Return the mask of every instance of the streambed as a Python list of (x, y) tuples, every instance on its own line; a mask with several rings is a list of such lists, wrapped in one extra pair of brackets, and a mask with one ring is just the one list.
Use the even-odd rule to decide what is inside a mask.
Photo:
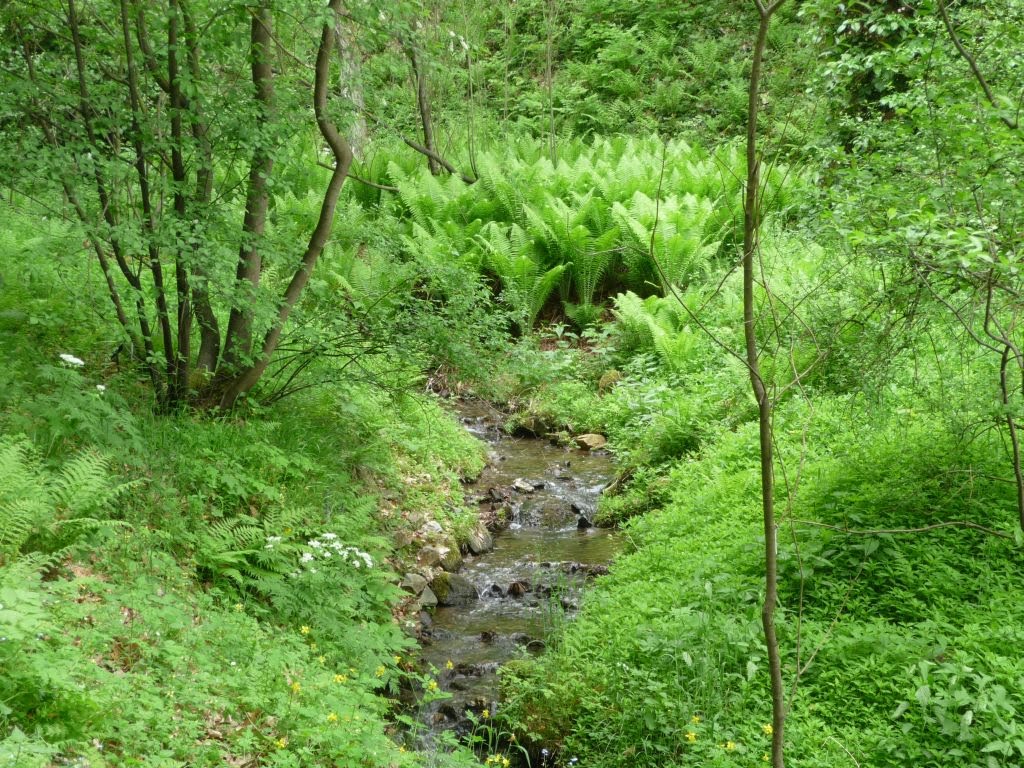
[(488, 466), (467, 490), (468, 501), (479, 504), (484, 517), (495, 516), (505, 520), (493, 536), (494, 549), (476, 556), (468, 555), (458, 575), (468, 580), (477, 591), (477, 599), (435, 609), (430, 625), (423, 630), (421, 659), (440, 670), (439, 684), (452, 698), (427, 705), (421, 716), (431, 732), (453, 730), (462, 735), (470, 727), (465, 711), (496, 711), (498, 694), (497, 668), (506, 661), (543, 650), (548, 635), (575, 612), (587, 581), (603, 572), (621, 545), (618, 533), (590, 525), (601, 490), (614, 478), (614, 464), (608, 452), (564, 448), (538, 438), (511, 437), (500, 430), (500, 416), (483, 403), (461, 403), (457, 410), (468, 430), (491, 445), (493, 454)]

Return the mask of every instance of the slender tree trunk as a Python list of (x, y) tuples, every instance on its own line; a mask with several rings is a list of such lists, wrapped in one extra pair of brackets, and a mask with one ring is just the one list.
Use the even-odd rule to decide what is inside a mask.
[(557, 164), (557, 137), (555, 123), (555, 117), (553, 97), (553, 83), (554, 29), (555, 19), (554, 0), (548, 0), (546, 8), (546, 24), (547, 30), (545, 68), (549, 116), (549, 154), (552, 164)]
[(765, 597), (762, 609), (762, 623), (769, 663), (772, 703), (772, 738), (771, 759), (773, 768), (784, 768), (784, 746), (785, 701), (780, 654), (774, 619), (778, 598), (777, 569), (778, 542), (774, 503), (773, 440), (772, 429), (773, 401), (760, 372), (754, 309), (754, 259), (759, 247), (760, 217), (760, 166), (757, 147), (757, 122), (762, 64), (771, 17), (783, 0), (766, 5), (760, 0), (755, 0), (759, 15), (759, 25), (754, 49), (749, 88), (746, 149), (747, 169), (744, 203), (743, 304), (745, 351), (752, 389), (758, 404), (762, 507), (765, 549)]
[[(200, 347), (196, 362), (197, 368), (208, 373), (216, 368), (220, 350), (220, 333), (218, 320), (212, 308), (209, 295), (208, 275), (200, 249), (200, 232), (193, 230), (193, 248), (191, 269), (193, 302), (200, 331)], [(213, 188), (213, 154), (208, 133), (208, 127), (204, 120), (199, 101), (191, 104), (190, 114), (192, 135), (197, 147), (195, 190), (193, 196), (194, 217), (198, 229), (198, 213), (209, 205)], [(193, 83), (199, 83), (201, 79), (198, 36), (188, 1), (180, 0), (190, 75)]]
[[(117, 234), (117, 218), (116, 207), (108, 192), (108, 186), (98, 163), (93, 163), (93, 174), (103, 219), (109, 229), (108, 239), (116, 264), (135, 295), (136, 312), (148, 372), (158, 402), (163, 402), (163, 389), (160, 374), (155, 362), (155, 353), (139, 276), (132, 271), (127, 261), (120, 239)], [(87, 81), (84, 53), (75, 0), (68, 0), (68, 23), (75, 53), (79, 98), (79, 108), (89, 144), (94, 147), (98, 146), (92, 123), (93, 107), (90, 99)]]
[(256, 142), (251, 161), (240, 251), (236, 271), (236, 289), (239, 293), (230, 314), (224, 351), (221, 367), (230, 375), (251, 365), (253, 337), (254, 306), (259, 287), (262, 266), (260, 244), (264, 232), (269, 202), (268, 181), (272, 172), (273, 160), (269, 138), (259, 135), (271, 120), (273, 97), (272, 44), (272, 15), (268, 4), (265, 0), (253, 16), (251, 27), (252, 78), (260, 113)]
[(170, 407), (177, 403), (182, 393), (177, 389), (175, 344), (171, 325), (159, 251), (155, 235), (155, 213), (153, 209), (145, 148), (141, 127), (141, 101), (129, 23), (128, 0), (121, 0), (120, 8), (128, 78), (129, 95), (132, 115), (131, 129), (143, 216), (143, 231), (146, 237), (148, 260), (154, 288), (158, 322), (164, 348), (166, 395), (164, 405)]
[(183, 241), (187, 225), (186, 183), (187, 177), (183, 152), (183, 119), (187, 106), (181, 87), (178, 58), (179, 46), (178, 26), (180, 13), (177, 0), (170, 0), (168, 24), (168, 79), (171, 103), (171, 143), (172, 177), (174, 182), (173, 201), (177, 239), (175, 246), (175, 272), (177, 311), (177, 354), (175, 360), (176, 388), (184, 396), (189, 390), (189, 373), (191, 361), (191, 340), (193, 316), (188, 270), (185, 262), (187, 247)]
[(426, 154), (429, 170), (434, 175), (439, 175), (441, 171), (441, 166), (436, 158), (437, 152), (433, 129), (428, 84), (423, 62), (414, 44), (410, 44), (407, 48), (407, 53), (411, 64), (417, 96), (417, 103), (423, 131), (424, 145), (430, 154)]
[(339, 93), (342, 98), (351, 102), (355, 112), (355, 117), (349, 132), (349, 141), (355, 158), (362, 159), (368, 138), (368, 128), (365, 112), (365, 104), (362, 80), (361, 53), (356, 39), (351, 28), (351, 20), (340, 14), (335, 28), (339, 67)]
[[(314, 108), (319, 131), (332, 152), (335, 160), (335, 166), (323, 199), (318, 221), (311, 235), (301, 263), (285, 291), (274, 323), (264, 338), (259, 357), (251, 366), (227, 385), (222, 394), (220, 408), (227, 409), (233, 407), (238, 397), (251, 389), (263, 375), (280, 341), (284, 326), (293, 307), (306, 287), (314, 267), (330, 236), (338, 199), (353, 159), (352, 151), (348, 142), (341, 134), (327, 112), (327, 101), (333, 43), (335, 39), (334, 26), (329, 23), (324, 25), (315, 65)], [(328, 5), (336, 21), (341, 7), (341, 0), (330, 0)]]

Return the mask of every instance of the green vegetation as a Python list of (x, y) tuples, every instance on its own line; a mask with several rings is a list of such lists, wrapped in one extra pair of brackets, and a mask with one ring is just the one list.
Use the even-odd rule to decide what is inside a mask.
[[(469, 766), (754, 766), (770, 762), (773, 712), (762, 617), (766, 585), (758, 415), (744, 352), (744, 136), (757, 3), (647, 4), (593, 0), (374, 4), (123, 0), (118, 6), (46, 0), (0, 7), (0, 170), (0, 766)], [(1024, 629), (1021, 274), (1024, 3), (783, 1), (769, 32), (759, 106), (762, 190), (751, 325), (772, 417), (779, 592), (775, 616), (786, 696), (785, 756), (798, 766), (1012, 766), (1024, 763)], [(568, 442), (585, 432), (605, 435), (620, 472), (596, 511), (598, 524), (621, 527), (628, 547), (541, 653), (504, 667), (501, 712), (471, 713), (468, 743), (421, 744), (405, 700), (440, 700), (437, 672), (416, 663), (417, 604), (398, 586), (431, 524), (455, 547), (478, 525), (461, 484), (481, 472), (486, 453), (444, 408), (447, 395), (475, 395), (505, 409), (508, 430)]]

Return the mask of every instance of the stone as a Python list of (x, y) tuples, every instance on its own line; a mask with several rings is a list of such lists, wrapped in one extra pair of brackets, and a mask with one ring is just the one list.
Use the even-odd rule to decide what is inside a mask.
[(574, 437), (576, 443), (581, 449), (588, 450), (596, 450), (604, 447), (607, 443), (607, 439), (602, 435), (594, 433), (587, 433)]
[[(429, 586), (426, 586), (420, 595), (418, 601), (422, 609), (423, 608), (435, 608), (438, 604), (438, 599)], [(424, 626), (428, 626), (430, 625), (424, 622)], [(421, 614), (421, 623), (422, 621), (422, 616), (425, 614)]]
[(483, 525), (477, 525), (470, 533), (467, 540), (467, 549), (474, 555), (479, 555), (490, 551), (493, 547), (493, 539), (491, 535)]
[(506, 594), (512, 597), (522, 597), (529, 591), (529, 587), (525, 582), (519, 581), (515, 581), (510, 584)]
[(395, 532), (393, 536), (395, 547), (397, 549), (402, 549), (410, 545), (414, 539), (413, 532), (403, 529)]
[(418, 573), (410, 572), (405, 575), (400, 583), (400, 587), (408, 592), (415, 595), (419, 595), (426, 589), (428, 584), (426, 579)]
[(463, 561), (462, 555), (458, 547), (452, 546), (440, 547), (441, 554), (440, 565), (444, 570), (452, 573), (456, 572), (462, 567)]
[(426, 523), (421, 527), (420, 532), (423, 536), (435, 535), (443, 532), (443, 528), (439, 522), (432, 520)]
[(442, 572), (430, 583), (429, 587), (436, 598), (438, 606), (454, 606), (467, 605), (478, 600), (478, 594), (475, 586), (467, 579), (457, 574)]
[(534, 493), (535, 488), (533, 483), (522, 478), (518, 478), (513, 481), (512, 486), (513, 489), (521, 493)]
[(593, 527), (593, 523), (584, 516), (582, 515), (578, 518), (577, 525), (577, 530), (583, 530), (588, 529)]
[(429, 567), (439, 565), (442, 560), (442, 553), (439, 547), (427, 546), (420, 549), (417, 555), (417, 564), (424, 567)]

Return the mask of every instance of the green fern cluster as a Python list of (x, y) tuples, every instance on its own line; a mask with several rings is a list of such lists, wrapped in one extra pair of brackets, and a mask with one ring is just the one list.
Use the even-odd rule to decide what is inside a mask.
[(686, 310), (674, 299), (651, 296), (643, 299), (630, 291), (616, 296), (614, 314), (616, 318), (620, 345), (625, 350), (633, 352), (655, 352), (668, 369), (677, 372), (683, 372), (697, 359), (700, 352), (699, 345), (703, 338), (699, 330), (691, 328)]
[[(720, 252), (735, 245), (741, 221), (740, 183), (743, 158), (737, 147), (728, 145), (710, 154), (680, 139), (666, 141), (653, 137), (614, 137), (561, 144), (558, 163), (553, 163), (537, 141), (512, 142), (501, 150), (482, 153), (478, 158), (479, 181), (471, 186), (453, 177), (435, 177), (423, 170), (406, 170), (391, 162), (387, 175), (398, 191), (391, 201), (394, 212), (409, 223), (403, 242), (406, 252), (428, 260), (458, 264), (494, 275), (522, 330), (531, 328), (557, 287), (567, 315), (583, 327), (595, 321), (603, 311), (601, 299), (627, 288), (644, 295), (655, 291), (665, 296), (674, 286), (685, 288)], [(778, 170), (768, 174), (771, 193), (765, 197), (778, 209), (788, 203)]]
[(0, 569), (16, 567), (39, 569), (59, 558), (87, 530), (115, 523), (101, 517), (131, 484), (117, 484), (112, 480), (108, 460), (96, 453), (84, 452), (69, 460), (57, 471), (47, 470), (26, 441), (3, 437), (0, 441)]

